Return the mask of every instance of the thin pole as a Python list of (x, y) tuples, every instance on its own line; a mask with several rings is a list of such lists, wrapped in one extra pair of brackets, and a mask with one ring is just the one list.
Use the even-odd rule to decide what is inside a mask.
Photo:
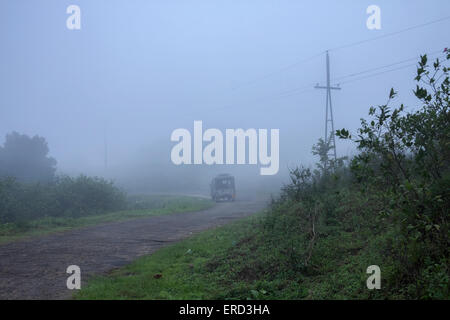
[(107, 127), (105, 122), (104, 131), (104, 166), (106, 171), (108, 164), (108, 151), (107, 134)]

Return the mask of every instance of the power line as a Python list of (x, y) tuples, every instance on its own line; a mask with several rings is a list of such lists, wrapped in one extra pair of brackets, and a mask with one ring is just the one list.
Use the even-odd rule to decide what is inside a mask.
[[(450, 16), (442, 18), (425, 23), (413, 26), (397, 31), (369, 39), (367, 39), (344, 45), (339, 46), (328, 50), (329, 51), (335, 51), (359, 45), (365, 43), (370, 42), (400, 34), (413, 30), (421, 28), (444, 21), (449, 20)], [(310, 61), (324, 54), (327, 51), (323, 51), (307, 58), (303, 59), (279, 69), (238, 85), (234, 90), (238, 90), (243, 87), (248, 86), (276, 75), (286, 71), (294, 68), (299, 65)]]
[[(335, 51), (368, 42), (374, 41), (420, 28), (433, 24), (435, 24), (450, 19), (450, 15), (443, 18), (426, 23), (414, 26), (398, 31), (390, 33), (377, 37), (360, 41), (330, 49)], [(244, 86), (249, 85), (268, 78), (275, 75), (293, 68), (301, 64), (312, 60), (324, 54), (327, 51), (325, 51), (301, 60), (255, 79), (242, 84), (233, 90), (237, 90)], [(255, 101), (277, 99), (281, 99), (302, 93), (311, 91), (313, 90), (301, 90), (310, 87), (310, 85), (306, 85), (301, 87), (280, 92), (272, 96), (264, 98), (259, 98), (252, 100)], [(373, 68), (343, 76), (332, 79), (334, 81), (355, 77), (355, 76), (383, 69), (411, 61), (418, 58), (414, 57), (379, 67)], [(362, 80), (387, 73), (407, 68), (417, 64), (410, 64), (401, 67), (369, 75), (368, 76), (341, 82), (341, 84), (349, 83)], [(213, 110), (219, 110), (231, 107), (230, 105), (227, 105)], [(436, 51), (429, 54), (430, 55), (434, 55), (440, 51)]]
[[(311, 83), (311, 84), (300, 87), (294, 89), (283, 91), (273, 95), (257, 99), (260, 100), (264, 100), (281, 99), (304, 93), (311, 92), (315, 89), (308, 89), (316, 83)], [(407, 62), (417, 60), (418, 56), (413, 58), (407, 59), (397, 62), (382, 66), (351, 74), (332, 79), (333, 82), (344, 79), (353, 77), (367, 73), (383, 69), (397, 65)], [(387, 70), (362, 77), (341, 82), (338, 84), (344, 84), (366, 79), (384, 74), (408, 68), (417, 65), (416, 63), (413, 63), (396, 68)], [(430, 56), (435, 55), (442, 52), (441, 50), (430, 53), (426, 55)], [(445, 55), (442, 55), (438, 57), (445, 57)]]
[[(280, 92), (273, 95), (256, 98), (252, 99), (246, 102), (255, 102), (282, 99), (301, 94), (311, 92), (316, 90), (309, 88), (316, 83), (311, 84), (307, 85), (297, 88)], [(383, 71), (354, 79), (352, 79), (339, 83), (341, 84), (345, 84), (370, 78), (384, 74), (416, 66), (416, 63), (413, 63), (396, 68)], [(374, 71), (396, 65), (416, 59), (418, 58), (415, 57), (380, 67), (370, 69), (368, 70)], [(214, 109), (214, 111), (218, 111), (235, 107), (231, 104)], [(352, 76), (366, 73), (369, 71), (364, 71), (353, 74)], [(436, 51), (434, 52), (427, 55), (433, 55), (440, 51)], [(341, 77), (339, 78), (349, 77), (352, 75), (346, 75), (348, 76)]]
[[(259, 97), (252, 99), (247, 101), (247, 103), (282, 99), (301, 94), (311, 92), (316, 90), (310, 87), (317, 83), (312, 83), (307, 85), (293, 89), (284, 91), (267, 96)], [(362, 77), (341, 82), (338, 84), (345, 84), (363, 80), (388, 73), (412, 67), (418, 65), (415, 63), (396, 68), (387, 70)], [(380, 67), (372, 68), (367, 70), (336, 78), (331, 80), (350, 78), (366, 73), (387, 68), (388, 67), (411, 61), (417, 59), (416, 57), (385, 65)], [(232, 103), (216, 108), (213, 111), (215, 112), (227, 109), (231, 109), (235, 107)], [(430, 55), (434, 55), (441, 52), (440, 50), (427, 54)], [(191, 115), (191, 113), (184, 115), (186, 116)], [(442, 57), (446, 56), (444, 54)]]
[[(419, 57), (417, 56), (412, 58), (411, 58), (400, 61), (382, 66), (368, 69), (366, 70), (342, 76), (331, 79), (334, 81), (336, 81), (352, 77), (371, 72), (383, 69), (401, 64), (411, 61), (416, 61)], [(427, 54), (429, 56), (433, 56), (439, 53), (442, 53), (442, 50), (438, 50), (431, 53)]]
[[(413, 63), (415, 64), (410, 64), (400, 67), (392, 69), (377, 73), (373, 74), (367, 76), (349, 80), (347, 81), (342, 82), (339, 84), (344, 84), (362, 80), (370, 78), (384, 74), (408, 68), (415, 66), (417, 66), (417, 63)], [(442, 57), (446, 55), (443, 55), (439, 57)]]
[(324, 54), (326, 52), (321, 52), (309, 57), (305, 59), (300, 60), (296, 62), (281, 68), (277, 70), (266, 74), (252, 80), (246, 82), (234, 88), (234, 90), (238, 90), (243, 87), (251, 85), (258, 82), (266, 79), (283, 72), (291, 69), (299, 65), (310, 61)]
[(328, 50), (330, 51), (335, 51), (359, 45), (365, 43), (393, 36), (399, 34), (403, 33), (420, 28), (424, 27), (444, 21), (449, 20), (450, 16), (448, 16), (443, 18), (428, 22), (423, 24), (417, 25), (410, 27), (401, 30), (376, 37), (369, 39), (363, 40), (348, 44), (336, 47)]
[[(293, 94), (291, 93), (297, 94), (300, 92), (306, 92), (303, 89), (309, 88), (317, 83), (316, 82), (300, 87), (298, 87), (293, 89), (287, 90), (277, 93), (277, 96), (290, 96)], [(311, 90), (306, 90), (306, 91), (310, 91)]]
[[(393, 63), (378, 67), (372, 68), (362, 71), (330, 79), (334, 82), (336, 82), (339, 80), (345, 79), (353, 77), (367, 73), (383, 69), (404, 63), (411, 61), (415, 61), (419, 58), (418, 56)], [(266, 99), (279, 98), (284, 98), (296, 95), (307, 92), (314, 91), (310, 89), (308, 90), (303, 90), (312, 87), (318, 82), (314, 82), (303, 86), (288, 90), (286, 90), (270, 96)], [(442, 52), (442, 50), (437, 50), (426, 55), (432, 56)], [(411, 64), (406, 66), (407, 67), (411, 67)], [(344, 82), (344, 83), (348, 83), (349, 81)], [(342, 84), (343, 82), (339, 82)], [(399, 69), (394, 69), (397, 70)]]
[(382, 72), (376, 73), (366, 76), (341, 82), (341, 84), (345, 84), (349, 83), (366, 79), (370, 78), (384, 74), (400, 70), (416, 66), (416, 63), (412, 64), (411, 64), (396, 68), (388, 70)]

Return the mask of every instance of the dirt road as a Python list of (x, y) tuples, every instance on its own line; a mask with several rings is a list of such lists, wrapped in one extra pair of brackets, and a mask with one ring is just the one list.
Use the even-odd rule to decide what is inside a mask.
[(253, 214), (265, 207), (266, 201), (243, 200), (232, 203), (220, 203), (210, 209), (202, 211), (144, 218), (122, 222), (104, 224), (58, 234), (38, 237), (32, 239), (0, 245), (0, 299), (67, 299), (71, 297), (73, 291), (67, 289), (66, 284), (67, 277), (66, 268), (70, 265), (78, 265), (81, 269), (82, 286), (91, 275), (104, 273), (110, 270), (124, 265), (143, 255), (149, 254), (164, 246), (185, 238), (196, 232), (227, 223), (233, 220)]

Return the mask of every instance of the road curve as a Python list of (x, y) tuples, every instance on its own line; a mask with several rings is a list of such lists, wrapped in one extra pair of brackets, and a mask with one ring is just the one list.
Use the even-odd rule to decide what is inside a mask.
[(220, 203), (212, 208), (202, 211), (144, 218), (126, 221), (103, 224), (57, 234), (37, 237), (26, 240), (0, 245), (0, 299), (70, 299), (72, 291), (67, 289), (66, 284), (67, 277), (66, 268), (70, 265), (77, 265), (81, 268), (82, 286), (90, 276), (104, 273), (113, 269), (124, 265), (143, 255), (149, 254), (166, 245), (183, 239), (195, 233), (206, 229), (225, 224), (237, 219), (256, 213), (266, 206), (267, 200), (242, 200), (231, 203)]

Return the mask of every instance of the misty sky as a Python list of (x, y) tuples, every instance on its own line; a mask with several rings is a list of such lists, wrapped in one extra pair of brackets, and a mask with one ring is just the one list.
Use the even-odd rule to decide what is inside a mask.
[[(151, 171), (160, 166), (178, 172), (170, 162), (171, 132), (178, 128), (192, 129), (194, 120), (202, 120), (205, 128), (280, 128), (280, 175), (284, 175), (287, 165), (312, 164), (311, 146), (324, 134), (325, 92), (312, 89), (315, 83), (325, 84), (325, 56), (321, 55), (280, 72), (285, 67), (333, 48), (394, 32), (442, 18), (450, 15), (450, 0), (419, 1), (415, 0), (359, 1), (213, 0), (166, 1), (160, 0), (45, 0), (39, 1), (5, 0), (0, 2), (0, 144), (4, 141), (5, 134), (12, 131), (45, 137), (61, 172), (104, 174), (104, 139), (106, 135), (108, 147), (108, 170), (133, 175), (133, 167)], [(450, 45), (449, 39), (450, 19), (421, 28), (343, 49), (330, 51), (332, 77), (339, 77), (417, 57), (421, 54), (441, 51)], [(401, 92), (396, 102), (416, 107), (412, 92), (415, 70), (414, 66), (377, 76), (341, 84), (342, 91), (332, 93), (336, 128), (358, 129), (360, 117), (366, 117), (369, 106), (385, 103), (390, 88), (394, 87)], [(382, 30), (368, 30), (366, 26), (366, 9), (371, 3), (381, 7)], [(66, 25), (66, 9), (71, 3), (81, 7), (81, 30), (67, 30)], [(337, 142), (339, 156), (352, 154), (354, 148), (350, 143)], [(308, 89), (281, 98), (280, 93), (304, 87)], [(255, 167), (249, 171), (257, 176), (259, 169)]]

